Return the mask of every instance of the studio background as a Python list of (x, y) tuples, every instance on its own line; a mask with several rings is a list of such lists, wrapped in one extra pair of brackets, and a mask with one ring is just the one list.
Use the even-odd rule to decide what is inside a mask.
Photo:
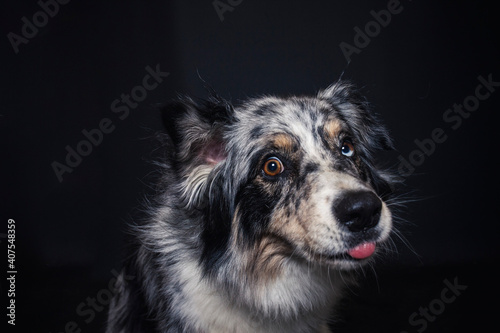
[[(410, 201), (398, 215), (406, 222), (398, 226), (406, 241), (395, 238), (399, 253), (379, 261), (374, 272), (368, 268), (362, 285), (349, 291), (335, 326), (338, 332), (452, 332), (480, 330), (494, 323), (498, 294), (495, 267), (500, 258), (498, 204), (498, 134), (500, 90), (498, 14), (490, 1), (434, 1), (414, 0), (388, 1), (125, 1), (8, 1), (3, 3), (1, 14), (2, 53), (0, 125), (1, 141), (1, 235), (3, 312), (8, 304), (7, 229), (9, 218), (16, 223), (16, 326), (6, 325), (10, 331), (67, 332), (102, 332), (104, 328), (107, 288), (123, 258), (125, 226), (138, 210), (141, 200), (151, 192), (148, 182), (155, 169), (151, 162), (155, 157), (152, 133), (163, 130), (156, 106), (182, 94), (207, 97), (204, 81), (236, 105), (244, 98), (264, 94), (313, 94), (337, 80), (341, 76), (356, 83), (387, 125), (398, 151), (381, 155), (380, 162), (405, 172), (404, 197)], [(85, 134), (100, 128), (103, 137), (67, 172), (57, 175), (53, 165), (67, 165), (68, 149), (84, 148)], [(447, 282), (467, 286), (451, 303), (439, 301)], [(430, 316), (417, 324), (409, 318), (417, 312), (430, 307)], [(379, 24), (381, 10), (398, 12)], [(470, 110), (457, 119), (456, 108), (465, 103)], [(122, 96), (134, 93), (139, 100), (127, 103)], [(433, 140), (435, 129), (441, 129), (440, 142)], [(427, 152), (416, 142), (427, 142)]]

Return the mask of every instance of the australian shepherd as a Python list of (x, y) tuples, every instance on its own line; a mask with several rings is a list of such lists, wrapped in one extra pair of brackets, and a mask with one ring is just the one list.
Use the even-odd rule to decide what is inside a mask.
[(345, 286), (353, 281), (356, 269), (372, 261), (387, 245), (392, 227), (392, 216), (387, 199), (391, 194), (394, 182), (392, 175), (374, 165), (374, 152), (393, 147), (387, 131), (351, 83), (340, 81), (312, 96), (262, 97), (247, 100), (236, 107), (214, 94), (203, 102), (183, 97), (165, 107), (162, 112), (166, 133), (162, 148), (164, 152), (157, 196), (148, 203), (148, 219), (132, 226), (133, 247), (116, 286), (116, 295), (110, 306), (107, 333), (193, 332), (220, 333), (238, 332), (330, 332), (328, 322)]

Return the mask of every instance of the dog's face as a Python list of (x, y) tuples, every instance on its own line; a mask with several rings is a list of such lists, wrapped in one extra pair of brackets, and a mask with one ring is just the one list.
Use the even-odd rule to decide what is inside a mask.
[(391, 148), (392, 144), (385, 130), (368, 110), (366, 104), (350, 85), (338, 83), (312, 97), (293, 97), (285, 98), (265, 97), (251, 100), (235, 109), (225, 101), (213, 101), (200, 106), (189, 99), (165, 110), (165, 123), (177, 148), (176, 170), (180, 179), (181, 194), (186, 209), (197, 212), (202, 224), (203, 258), (207, 267), (213, 267), (228, 258), (228, 253), (237, 253), (246, 263), (251, 272), (277, 274), (287, 260), (295, 260), (346, 269), (356, 267), (371, 258), (377, 247), (387, 239), (392, 227), (391, 213), (383, 199), (390, 193), (390, 179), (374, 167), (372, 154), (375, 150)]

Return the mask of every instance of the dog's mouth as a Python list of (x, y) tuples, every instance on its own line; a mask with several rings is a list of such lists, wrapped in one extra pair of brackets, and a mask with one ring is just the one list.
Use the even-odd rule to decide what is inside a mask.
[(319, 253), (313, 253), (313, 260), (327, 265), (348, 264), (364, 263), (371, 259), (377, 251), (378, 244), (372, 241), (368, 241), (360, 244), (342, 253), (333, 254)]
[(376, 247), (376, 243), (374, 242), (365, 242), (347, 251), (347, 254), (354, 259), (359, 259), (357, 260), (365, 259), (370, 257), (375, 253)]

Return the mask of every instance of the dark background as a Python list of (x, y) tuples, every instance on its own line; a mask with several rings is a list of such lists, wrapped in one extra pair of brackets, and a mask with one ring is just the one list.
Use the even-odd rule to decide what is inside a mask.
[[(398, 150), (382, 157), (387, 166), (399, 167), (398, 155), (407, 159), (417, 147), (414, 141), (428, 139), (435, 128), (443, 128), (448, 140), (436, 145), (431, 156), (417, 154), (423, 161), (407, 179), (402, 191), (409, 202), (398, 216), (406, 222), (398, 224), (405, 241), (394, 238), (400, 252), (380, 261), (374, 272), (367, 268), (362, 286), (351, 289), (342, 305), (336, 332), (440, 332), (479, 331), (496, 323), (498, 288), (496, 266), (500, 257), (498, 217), (498, 134), (500, 90), (494, 92), (455, 130), (442, 119), (445, 111), (475, 93), (479, 76), (500, 82), (498, 12), (490, 1), (401, 1), (401, 9), (348, 64), (339, 45), (343, 42), (353, 45), (357, 26), (362, 30), (373, 18), (370, 12), (387, 9), (388, 1), (244, 1), (223, 14), (222, 22), (211, 1), (72, 1), (62, 6), (16, 54), (7, 36), (11, 32), (22, 36), (23, 16), (33, 23), (33, 15), (42, 9), (36, 1), (7, 1), (1, 5), (1, 112), (1, 253), (5, 254), (1, 272), (7, 272), (6, 238), (8, 218), (16, 221), (16, 325), (13, 331), (62, 332), (66, 331), (99, 332), (104, 328), (105, 310), (96, 304), (95, 315), (76, 313), (81, 303), (88, 310), (92, 298), (104, 297), (114, 270), (121, 268), (124, 228), (147, 193), (154, 156), (151, 134), (162, 129), (155, 106), (183, 93), (206, 97), (201, 78), (234, 103), (246, 97), (262, 94), (314, 94), (342, 76), (355, 82), (387, 124)], [(75, 148), (84, 137), (81, 131), (97, 128), (102, 118), (109, 118), (115, 127), (71, 173), (65, 173), (60, 183), (51, 165), (55, 161), (64, 163), (67, 145)], [(123, 121), (111, 110), (111, 103), (142, 83), (146, 66), (170, 73)], [(468, 286), (454, 301), (442, 308), (438, 305), (446, 280)], [(418, 325), (409, 321), (410, 315), (432, 305), (439, 314)], [(3, 307), (7, 304), (5, 277), (1, 280)]]

